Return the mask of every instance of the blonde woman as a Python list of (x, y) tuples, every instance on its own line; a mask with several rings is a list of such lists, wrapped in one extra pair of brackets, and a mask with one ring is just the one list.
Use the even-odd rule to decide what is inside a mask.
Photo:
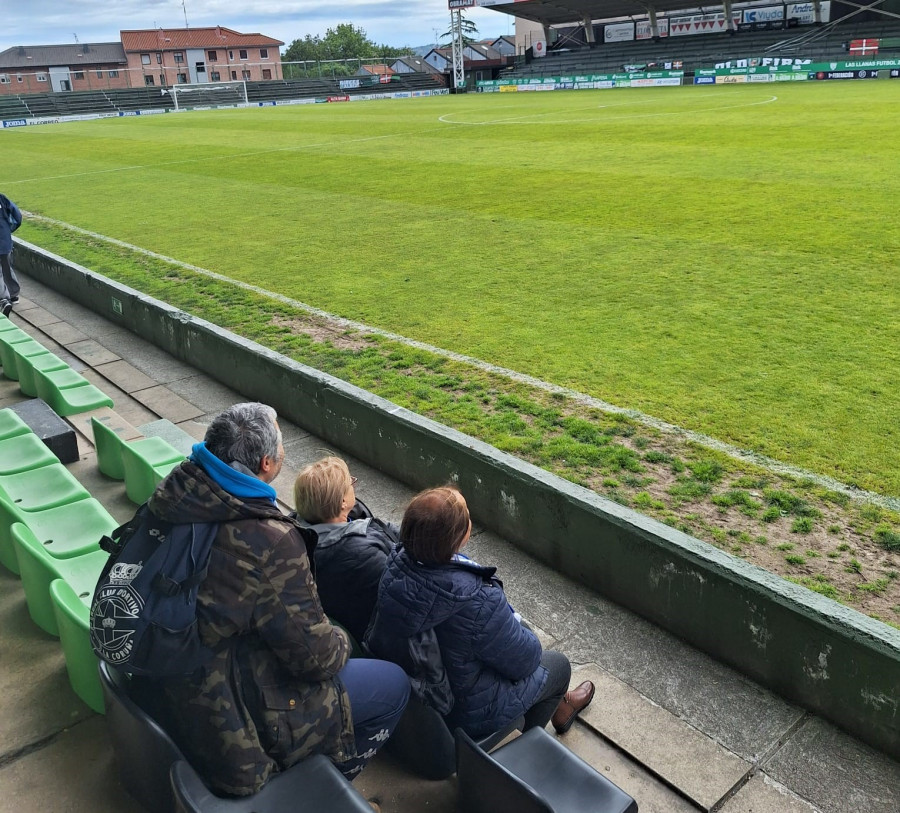
[(295, 506), (298, 520), (317, 533), (318, 540), (314, 555), (316, 584), (322, 605), (327, 614), (346, 628), (358, 642), (362, 641), (376, 602), (379, 583), (389, 555), (394, 548), (398, 530), (395, 526), (371, 516), (350, 520), (349, 515), (369, 514), (368, 510), (359, 511), (354, 487), (357, 481), (341, 458), (329, 456), (307, 466), (299, 472), (294, 485)]

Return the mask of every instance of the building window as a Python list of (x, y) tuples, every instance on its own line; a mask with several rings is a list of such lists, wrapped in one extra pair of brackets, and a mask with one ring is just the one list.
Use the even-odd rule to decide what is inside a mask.
[(107, 77), (110, 78), (118, 78), (119, 74), (118, 70), (109, 70), (107, 73)]
[(186, 73), (178, 73), (177, 76), (177, 83), (180, 84), (187, 84), (187, 77)]
[(0, 74), (0, 84), (10, 84), (10, 80), (9, 75), (5, 74)]
[(220, 81), (220, 73), (217, 71), (211, 71), (210, 74), (210, 79), (211, 81), (216, 82)]
[(228, 53), (228, 60), (230, 61), (234, 60), (234, 55), (233, 50), (229, 50)]
[(248, 59), (248, 51), (245, 49), (240, 49), (239, 52), (239, 59), (244, 60)]
[(236, 81), (237, 79), (237, 72), (234, 70), (232, 70), (231, 73), (231, 79), (232, 81)]
[(251, 76), (251, 74), (250, 70), (243, 70), (242, 73), (242, 79), (245, 80), (250, 80)]
[(36, 81), (39, 82), (47, 82), (47, 75), (43, 73), (37, 73), (36, 76)]
[(174, 62), (177, 64), (184, 63), (184, 56), (183, 52), (175, 52), (173, 55)]
[(159, 76), (160, 82), (160, 86), (164, 87), (167, 83), (166, 82), (165, 74), (163, 73), (162, 72)]
[(149, 52), (144, 54), (141, 54), (141, 61), (142, 65), (150, 65), (151, 61)]
[(77, 71), (72, 74), (74, 80), (83, 80), (84, 78), (84, 72), (82, 71)]
[(145, 86), (153, 86), (155, 85), (154, 78), (152, 75), (145, 75), (144, 79), (145, 83)]
[(18, 83), (22, 83), (24, 80), (24, 78), (22, 74), (17, 74), (17, 81)]
[(157, 64), (162, 64), (162, 55), (161, 51), (156, 53), (156, 58)]
[(265, 80), (270, 80), (272, 77), (272, 73), (270, 69), (263, 69), (262, 72), (262, 78)]
[(102, 79), (103, 77), (103, 71), (101, 70), (97, 70), (96, 73), (96, 77)]
[(213, 50), (209, 50), (211, 51), (208, 51), (208, 61), (213, 62), (217, 61), (217, 51)]
[(261, 47), (260, 52), (260, 58), (263, 59), (268, 59), (269, 57), (268, 53), (268, 49), (262, 49)]

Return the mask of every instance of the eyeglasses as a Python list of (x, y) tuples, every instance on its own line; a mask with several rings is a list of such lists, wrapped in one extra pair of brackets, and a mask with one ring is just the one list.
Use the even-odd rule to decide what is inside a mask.
[(354, 476), (350, 476), (350, 483), (351, 487), (355, 486), (358, 482), (358, 478)]

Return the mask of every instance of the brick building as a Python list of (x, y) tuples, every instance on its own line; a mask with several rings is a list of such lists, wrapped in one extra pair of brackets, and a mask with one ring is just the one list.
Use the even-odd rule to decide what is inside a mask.
[(228, 28), (218, 26), (204, 28), (124, 30), (120, 33), (132, 85), (168, 86), (177, 84), (232, 81), (256, 81), (282, 79), (280, 48), (285, 43), (258, 33), (243, 34)]
[(13, 47), (0, 52), (0, 95), (75, 91), (105, 88), (122, 88), (131, 86), (126, 70), (127, 61), (121, 42), (85, 44)]
[(282, 76), (280, 49), (285, 43), (258, 33), (244, 34), (221, 26), (202, 28), (128, 30), (120, 31), (121, 42), (38, 46), (19, 46), (0, 51), (0, 95), (95, 90), (208, 82), (281, 80)]

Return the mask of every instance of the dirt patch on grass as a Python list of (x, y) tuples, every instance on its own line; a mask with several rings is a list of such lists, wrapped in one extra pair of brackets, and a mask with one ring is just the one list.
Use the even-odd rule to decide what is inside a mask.
[(330, 342), (336, 349), (359, 351), (371, 345), (371, 338), (358, 332), (335, 326), (324, 319), (318, 318), (312, 315), (292, 317), (288, 318), (280, 315), (274, 315), (271, 319), (272, 324), (286, 329), (295, 335), (305, 335), (317, 342)]

